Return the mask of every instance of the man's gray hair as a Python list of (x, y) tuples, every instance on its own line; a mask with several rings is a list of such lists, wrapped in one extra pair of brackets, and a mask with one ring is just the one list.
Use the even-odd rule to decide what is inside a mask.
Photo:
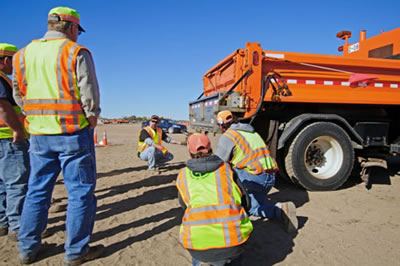
[(60, 32), (65, 33), (68, 29), (71, 26), (72, 22), (66, 21), (48, 21), (48, 30), (51, 30)]

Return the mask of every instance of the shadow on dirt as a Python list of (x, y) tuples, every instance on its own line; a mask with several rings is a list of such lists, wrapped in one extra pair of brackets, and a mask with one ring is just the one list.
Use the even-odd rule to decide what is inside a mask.
[[(243, 254), (242, 265), (272, 265), (282, 261), (293, 251), (294, 243), (293, 239), (301, 232), (301, 230), (305, 225), (308, 219), (308, 217), (297, 216), (299, 224), (299, 229), (297, 233), (291, 234), (287, 233), (283, 228), (280, 220), (273, 220), (252, 218), (252, 221), (254, 228), (253, 232), (246, 246), (245, 253)], [(284, 179), (277, 176), (274, 188), (278, 190), (269, 194), (268, 200), (273, 203), (292, 201), (296, 206), (298, 208), (306, 204), (309, 200), (308, 192), (307, 191), (288, 182)]]
[(143, 166), (134, 167), (130, 167), (122, 169), (118, 169), (107, 172), (98, 173), (97, 175), (97, 179), (105, 177), (113, 176), (118, 175), (125, 173), (131, 172), (138, 171), (146, 170), (148, 168), (147, 165), (143, 165)]
[[(112, 217), (117, 217), (121, 214), (132, 211), (136, 208), (154, 204), (168, 200), (177, 199), (177, 189), (172, 183), (177, 177), (176, 173), (168, 175), (154, 175), (139, 181), (131, 183), (117, 185), (109, 188), (97, 190), (96, 193), (97, 199), (102, 199), (111, 197), (144, 187), (155, 187), (155, 188), (134, 196), (121, 200), (100, 205), (97, 209), (96, 221), (98, 221)], [(91, 242), (98, 241), (129, 230), (135, 227), (139, 227), (149, 223), (164, 221), (164, 222), (140, 234), (107, 246), (107, 250), (104, 256), (110, 255), (138, 241), (145, 240), (170, 229), (180, 224), (182, 219), (183, 210), (180, 207), (172, 208), (163, 212), (128, 223), (121, 223), (108, 229), (94, 233), (91, 238)], [(63, 246), (56, 246), (53, 251), (43, 253), (43, 258), (56, 255), (60, 253), (64, 252)], [(60, 225), (54, 226), (48, 228), (49, 236), (61, 231), (65, 231), (65, 223)], [(65, 221), (66, 215), (64, 211), (61, 216), (53, 217), (48, 220), (48, 225), (61, 221)], [(118, 171), (119, 173), (127, 171), (131, 171), (132, 167), (125, 169), (108, 172), (114, 174)], [(176, 165), (174, 167), (180, 167)]]
[(262, 266), (272, 265), (284, 261), (288, 254), (292, 253), (295, 245), (294, 243), (294, 239), (301, 231), (309, 218), (298, 216), (299, 226), (298, 233), (290, 234), (285, 231), (279, 221), (267, 220), (262, 220), (262, 219), (253, 221), (254, 230), (246, 246), (242, 261), (242, 265), (264, 265)]

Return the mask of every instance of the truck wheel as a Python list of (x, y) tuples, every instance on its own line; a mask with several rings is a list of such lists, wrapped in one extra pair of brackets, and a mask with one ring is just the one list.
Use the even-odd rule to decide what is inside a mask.
[(354, 162), (354, 151), (348, 134), (340, 127), (334, 123), (326, 122), (317, 122), (307, 126), (301, 130), (291, 143), (287, 154), (285, 158), (285, 166), (288, 176), (293, 180), (308, 190), (325, 191), (330, 190), (334, 190), (341, 186), (347, 179), (351, 173)]
[(175, 133), (174, 132), (174, 128), (173, 127), (169, 127), (168, 129), (168, 133), (171, 134)]

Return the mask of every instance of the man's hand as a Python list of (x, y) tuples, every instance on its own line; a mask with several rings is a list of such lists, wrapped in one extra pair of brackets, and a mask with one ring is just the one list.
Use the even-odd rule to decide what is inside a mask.
[(95, 116), (91, 116), (87, 118), (89, 123), (90, 128), (93, 129), (96, 127), (97, 123), (97, 117)]
[(161, 151), (163, 148), (164, 147), (158, 144), (153, 143), (153, 145), (152, 146), (156, 148), (156, 149)]
[(23, 130), (19, 130), (21, 131), (14, 131), (13, 134), (13, 142), (16, 143), (14, 142), (19, 142), (25, 140), (25, 134)]

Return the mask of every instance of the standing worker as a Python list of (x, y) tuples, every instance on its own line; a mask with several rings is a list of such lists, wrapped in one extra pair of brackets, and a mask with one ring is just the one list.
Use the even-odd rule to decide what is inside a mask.
[(162, 141), (166, 141), (167, 143), (178, 144), (183, 144), (182, 142), (175, 140), (171, 138), (164, 132), (158, 127), (159, 119), (158, 115), (152, 115), (149, 122), (149, 126), (144, 127), (140, 132), (138, 139), (138, 156), (141, 160), (148, 161), (148, 170), (155, 171), (159, 171), (158, 167), (162, 164), (173, 159), (173, 154), (167, 151), (167, 149), (162, 145)]
[(97, 178), (95, 156), (93, 130), (96, 125), (100, 111), (99, 102), (99, 90), (92, 57), (88, 49), (76, 43), (79, 34), (84, 31), (80, 24), (80, 17), (76, 10), (65, 7), (58, 7), (50, 10), (48, 17), (48, 31), (40, 40), (34, 40), (14, 56), (14, 71), (13, 75), (14, 97), (26, 114), (25, 126), (31, 136), (30, 156), (31, 168), (27, 195), (23, 208), (18, 239), (20, 264), (29, 264), (35, 261), (41, 245), (41, 234), (46, 227), (52, 192), (57, 178), (61, 170), (68, 195), (68, 203), (66, 221), (66, 235), (64, 265), (79, 265), (86, 261), (96, 258), (104, 251), (104, 245), (88, 246), (94, 225), (96, 212), (96, 199), (94, 192)]
[(181, 170), (178, 176), (176, 184), (178, 191), (179, 202), (185, 210), (180, 229), (180, 241), (192, 256), (192, 266), (203, 266), (202, 262), (217, 266), (228, 265), (240, 265), (242, 252), (253, 228), (252, 224), (245, 210), (246, 203), (242, 202), (242, 197), (246, 192), (240, 189), (240, 185), (235, 183), (234, 174), (229, 164), (222, 161), (219, 157), (212, 154), (210, 141), (206, 135), (202, 133), (189, 136), (187, 143), (191, 159), (187, 161), (187, 167)]
[(275, 174), (277, 167), (275, 160), (270, 155), (270, 153), (263, 140), (250, 124), (238, 123), (230, 111), (222, 111), (217, 114), (217, 122), (223, 134), (219, 139), (216, 150), (216, 155), (220, 157), (223, 161), (231, 163), (234, 171), (236, 172), (240, 180), (247, 189), (251, 200), (251, 205), (250, 214), (254, 216), (273, 219), (277, 218), (282, 220), (287, 232), (296, 232), (298, 225), (298, 221), (296, 215), (296, 208), (293, 202), (289, 202), (273, 204), (266, 201), (268, 193), (275, 183)]
[(26, 193), (30, 167), (28, 150), (29, 146), (27, 139), (28, 135), (24, 132), (23, 125), (24, 117), (20, 109), (16, 104), (12, 96), (12, 84), (7, 75), (12, 75), (12, 56), (17, 52), (17, 48), (13, 45), (4, 43), (0, 43), (0, 236), (7, 235), (10, 240), (17, 241), (17, 235), (20, 225), (20, 220), (22, 208)]

